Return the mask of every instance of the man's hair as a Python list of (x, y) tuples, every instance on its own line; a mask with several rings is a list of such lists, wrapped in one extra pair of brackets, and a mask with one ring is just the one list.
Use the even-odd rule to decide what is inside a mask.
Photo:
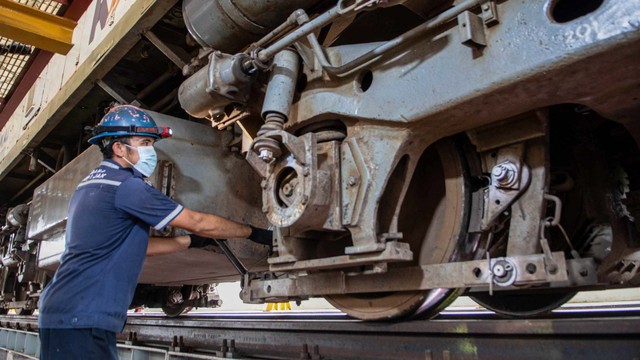
[(113, 144), (117, 142), (125, 144), (130, 145), (130, 136), (122, 136), (120, 137), (111, 137), (103, 138), (99, 144), (100, 150), (102, 152), (104, 160), (112, 159), (114, 156), (113, 148)]

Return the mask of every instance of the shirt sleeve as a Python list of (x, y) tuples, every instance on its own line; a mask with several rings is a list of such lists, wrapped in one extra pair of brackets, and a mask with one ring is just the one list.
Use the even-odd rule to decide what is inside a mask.
[(167, 226), (183, 209), (183, 206), (178, 204), (155, 188), (147, 184), (140, 179), (135, 177), (124, 181), (119, 187), (115, 199), (115, 207), (129, 214), (138, 218), (151, 226), (156, 230), (160, 230)]

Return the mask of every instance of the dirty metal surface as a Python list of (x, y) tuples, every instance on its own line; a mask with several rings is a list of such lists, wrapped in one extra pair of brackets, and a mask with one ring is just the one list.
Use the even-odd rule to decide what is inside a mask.
[(234, 355), (241, 358), (332, 359), (567, 359), (636, 359), (640, 354), (640, 314), (636, 313), (620, 317), (516, 320), (495, 318), (453, 319), (443, 315), (432, 321), (415, 321), (400, 323), (379, 323), (350, 320), (324, 320), (316, 321), (236, 319), (222, 320), (199, 318), (168, 319), (164, 318), (130, 318), (124, 332), (136, 332), (138, 341), (149, 342), (171, 343), (174, 336), (183, 337), (183, 347), (220, 350), (224, 339), (229, 345), (233, 339), (236, 351)]
[[(121, 342), (133, 338), (138, 340), (128, 345), (155, 346), (162, 349), (220, 356), (222, 347), (226, 343), (226, 357), (266, 359), (525, 359), (637, 359), (640, 354), (640, 310), (634, 309), (626, 311), (601, 311), (574, 313), (567, 317), (559, 313), (544, 318), (530, 319), (503, 319), (489, 313), (482, 313), (462, 318), (455, 314), (442, 314), (432, 321), (421, 320), (398, 323), (368, 322), (353, 320), (338, 315), (326, 316), (279, 314), (275, 316), (259, 316), (253, 315), (226, 317), (220, 314), (206, 316), (190, 316), (172, 319), (159, 316), (129, 317), (124, 332), (119, 335)], [(37, 317), (0, 316), (0, 327), (33, 331), (37, 328)]]

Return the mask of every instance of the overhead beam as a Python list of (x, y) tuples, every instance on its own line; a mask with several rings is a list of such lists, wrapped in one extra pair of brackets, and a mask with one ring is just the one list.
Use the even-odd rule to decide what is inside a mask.
[(38, 9), (9, 0), (0, 0), (0, 36), (12, 39), (22, 43), (28, 44), (40, 49), (66, 55), (73, 46), (72, 41), (73, 31), (76, 25), (75, 21), (47, 13)]
[[(140, 40), (140, 33), (156, 24), (177, 2), (177, 0), (135, 0), (130, 5), (130, 9), (139, 9), (135, 11), (128, 11), (119, 19), (101, 42), (87, 57), (59, 90), (32, 121), (27, 129), (15, 140), (15, 144), (0, 154), (0, 182), (23, 158), (24, 151), (36, 147), (94, 87), (94, 82), (89, 80), (103, 78)], [(81, 1), (88, 0), (75, 0), (74, 3)]]
[[(10, 95), (6, 103), (0, 103), (0, 132), (11, 116), (19, 106), (23, 99), (31, 88), (55, 53), (47, 51), (37, 51), (32, 54), (31, 58), (25, 66), (27, 69), (16, 81), (17, 85)], [(65, 12), (64, 17), (76, 21), (83, 15), (93, 0), (74, 0), (73, 2)], [(68, 0), (58, 0), (62, 3)]]

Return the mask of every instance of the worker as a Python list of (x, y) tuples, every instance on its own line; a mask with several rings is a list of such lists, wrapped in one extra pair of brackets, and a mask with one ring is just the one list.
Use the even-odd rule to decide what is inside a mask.
[[(132, 299), (146, 255), (166, 254), (213, 244), (213, 238), (246, 238), (261, 244), (271, 245), (272, 231), (238, 223), (215, 215), (199, 212), (185, 208), (145, 182), (156, 166), (157, 158), (153, 145), (157, 141), (171, 135), (169, 128), (157, 126), (153, 118), (142, 109), (129, 105), (115, 106), (105, 115), (95, 129), (89, 143), (99, 146), (105, 160), (81, 181), (70, 200), (66, 230), (65, 248), (59, 268), (41, 296), (39, 308), (39, 329), (41, 346), (40, 359), (117, 359), (116, 336), (124, 327), (127, 311)], [(149, 237), (150, 226), (159, 231), (168, 225), (190, 231), (190, 235), (169, 238)]]

